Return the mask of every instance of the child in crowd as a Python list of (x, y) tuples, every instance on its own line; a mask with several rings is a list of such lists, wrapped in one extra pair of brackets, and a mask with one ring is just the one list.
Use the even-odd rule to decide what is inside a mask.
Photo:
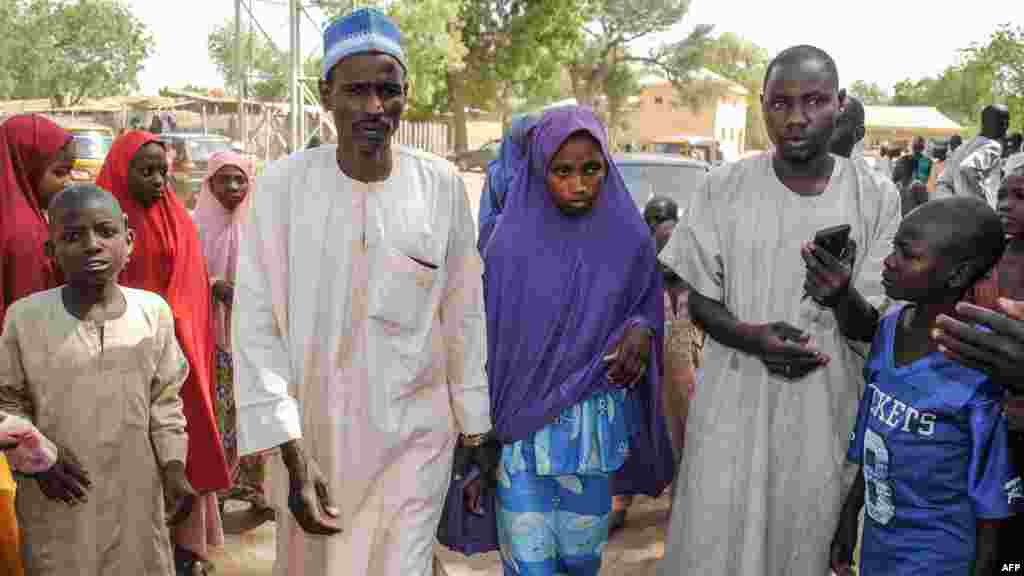
[[(1024, 300), (1024, 155), (1014, 155), (1006, 161), (997, 195), (997, 209), (1004, 226), (1008, 244), (1005, 252), (991, 274), (975, 286), (972, 300), (977, 305), (999, 311), (998, 299)], [(1011, 460), (1019, 472), (1024, 464), (1024, 386), (1024, 382), (1006, 382), (1007, 386), (1011, 388), (1012, 396), (1005, 400), (1005, 409), (1009, 430), (1009, 445)], [(1018, 562), (1022, 556), (1014, 541), (1024, 529), (1024, 514), (1005, 522), (1000, 528), (1000, 562)]]
[(997, 522), (1010, 516), (1021, 485), (1009, 461), (1006, 420), (1002, 413), (1003, 389), (980, 372), (956, 364), (939, 352), (931, 336), (939, 314), (952, 315), (955, 305), (999, 259), (1005, 247), (1004, 230), (995, 211), (978, 199), (958, 197), (928, 202), (912, 212), (901, 223), (890, 255), (884, 261), (883, 284), (889, 298), (909, 303), (896, 308), (881, 321), (865, 370), (866, 385), (847, 457), (861, 467), (846, 499), (831, 548), (831, 566), (838, 575), (851, 574), (859, 511), (866, 504), (859, 575), (863, 576), (989, 574), (995, 560)]
[(190, 369), (176, 340), (171, 309), (157, 294), (119, 287), (117, 279), (131, 252), (133, 235), (117, 201), (107, 192), (91, 184), (68, 187), (50, 202), (48, 252), (65, 275), (66, 285), (20, 299), (7, 310), (0, 350), (0, 410), (32, 422), (48, 439), (75, 452), (89, 474), (68, 475), (59, 450), (55, 467), (20, 485), (17, 506), (23, 534), (26, 573), (36, 576), (105, 576), (113, 574), (173, 576), (174, 568), (167, 524), (179, 523), (188, 513), (196, 496), (185, 476), (187, 440), (180, 390)]
[[(687, 298), (690, 287), (665, 265), (660, 264), (665, 288), (666, 312), (666, 332), (664, 349), (663, 402), (664, 410), (671, 436), (677, 466), (682, 456), (683, 439), (689, 402), (694, 392), (697, 379), (697, 371), (700, 367), (700, 334), (689, 316)], [(643, 214), (645, 221), (650, 228), (659, 254), (667, 243), (679, 219), (679, 207), (673, 199), (656, 195), (646, 205)]]

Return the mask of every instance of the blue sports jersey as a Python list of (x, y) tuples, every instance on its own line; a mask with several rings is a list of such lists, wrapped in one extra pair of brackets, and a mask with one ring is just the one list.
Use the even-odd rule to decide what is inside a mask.
[(905, 366), (895, 366), (894, 341), (902, 307), (883, 319), (865, 369), (866, 384), (847, 458), (862, 466), (865, 482), (865, 517), (860, 568), (861, 576), (967, 575), (975, 556), (976, 520), (997, 519), (1009, 517), (1021, 501), (1021, 482), (1009, 461), (1006, 422), (1001, 409), (1002, 392), (986, 375), (953, 362), (936, 352)]

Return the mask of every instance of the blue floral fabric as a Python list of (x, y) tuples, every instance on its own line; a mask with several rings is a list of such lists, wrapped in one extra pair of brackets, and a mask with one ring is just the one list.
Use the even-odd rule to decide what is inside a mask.
[(505, 446), (499, 472), (496, 515), (504, 576), (597, 576), (600, 570), (602, 554), (607, 543), (611, 508), (611, 476), (602, 474), (587, 475), (539, 476), (527, 470), (527, 462), (535, 458), (531, 444), (519, 443)]
[(606, 474), (618, 471), (629, 456), (631, 431), (630, 426), (635, 420), (629, 412), (636, 410), (626, 390), (621, 389), (596, 394), (564, 410), (554, 422), (525, 439), (505, 447), (507, 451), (521, 445), (520, 450), (529, 443), (533, 456), (526, 462), (527, 470), (539, 476)]
[(504, 446), (498, 473), (498, 530), (505, 576), (551, 576), (571, 573), (580, 576), (596, 576), (600, 570), (601, 556), (608, 539), (608, 516), (611, 510), (611, 474), (621, 467), (629, 455), (633, 404), (625, 390), (615, 390), (597, 394), (563, 411), (555, 421), (526, 439)]

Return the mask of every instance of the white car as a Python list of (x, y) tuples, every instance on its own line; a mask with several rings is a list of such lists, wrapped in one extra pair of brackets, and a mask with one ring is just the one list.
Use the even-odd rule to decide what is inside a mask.
[(705, 162), (672, 154), (631, 154), (615, 154), (613, 160), (621, 173), (628, 189), (638, 208), (642, 212), (647, 202), (655, 196), (663, 196), (671, 198), (677, 203), (681, 214), (685, 212), (692, 196), (702, 184), (710, 169), (709, 165)]

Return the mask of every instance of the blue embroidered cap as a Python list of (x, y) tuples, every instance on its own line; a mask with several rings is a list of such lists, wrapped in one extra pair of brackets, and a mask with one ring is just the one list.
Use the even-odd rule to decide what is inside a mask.
[(334, 20), (324, 31), (325, 55), (323, 61), (322, 78), (326, 80), (329, 72), (339, 61), (348, 56), (359, 53), (376, 52), (387, 54), (397, 59), (405, 71), (407, 67), (401, 43), (401, 34), (397, 26), (387, 15), (375, 8), (361, 8), (345, 16)]

